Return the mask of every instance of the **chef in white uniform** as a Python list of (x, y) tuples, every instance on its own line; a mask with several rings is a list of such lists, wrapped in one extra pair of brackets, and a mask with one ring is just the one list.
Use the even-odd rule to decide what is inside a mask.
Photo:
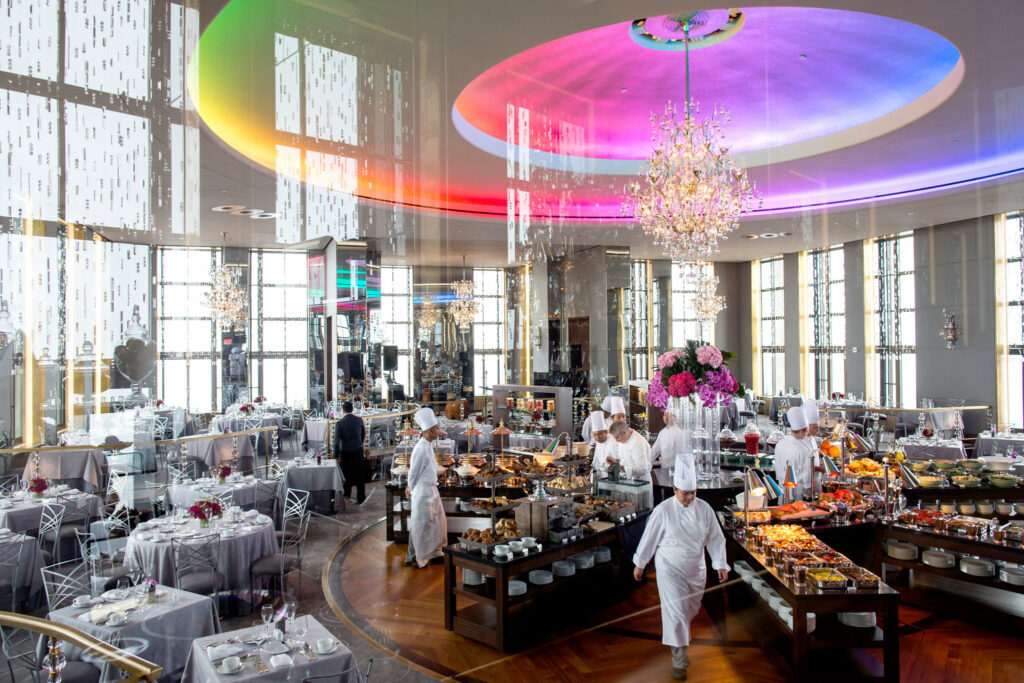
[(651, 452), (652, 463), (660, 461), (662, 467), (670, 470), (674, 467), (676, 456), (686, 450), (685, 435), (682, 429), (677, 425), (675, 415), (667, 410), (663, 417), (665, 426), (658, 435)]
[(807, 433), (807, 417), (802, 406), (794, 406), (787, 411), (787, 417), (792, 431), (776, 445), (774, 458), (777, 481), (782, 485), (785, 480), (785, 474), (787, 466), (792, 465), (796, 487), (792, 493), (792, 500), (801, 500), (805, 494), (809, 494), (811, 489), (812, 463), (811, 455), (806, 441)]
[(608, 466), (607, 457), (614, 457), (615, 441), (608, 435), (608, 422), (601, 411), (594, 411), (590, 416), (594, 430), (594, 447), (592, 468), (599, 478), (607, 476)]
[(648, 504), (653, 504), (653, 484), (651, 476), (651, 447), (647, 440), (624, 422), (612, 422), (609, 428), (609, 432), (616, 443), (613, 457), (607, 459), (611, 462), (618, 463), (627, 477), (648, 481)]
[(415, 420), (421, 431), (421, 435), (414, 448), (410, 460), (406, 493), (411, 500), (409, 544), (405, 563), (411, 566), (414, 559), (417, 566), (423, 569), (432, 559), (444, 556), (441, 550), (447, 542), (447, 522), (437, 485), (437, 466), (433, 442), (437, 439), (439, 430), (436, 418), (431, 408), (421, 408), (415, 415)]
[(672, 678), (685, 681), (689, 660), (690, 624), (698, 611), (706, 582), (705, 547), (711, 556), (713, 569), (717, 570), (719, 582), (725, 582), (729, 572), (724, 535), (714, 512), (709, 504), (696, 497), (697, 482), (695, 466), (692, 453), (682, 453), (677, 459), (673, 479), (674, 496), (662, 502), (653, 510), (633, 559), (635, 580), (640, 581), (648, 563), (654, 557), (663, 624), (663, 643), (671, 648), (673, 660)]
[(612, 422), (620, 422), (625, 423), (627, 422), (626, 411), (624, 401), (620, 396), (609, 396), (607, 400), (609, 405), (608, 412), (610, 413)]
[[(593, 432), (595, 431), (593, 425), (593, 416), (598, 412), (596, 411), (590, 413), (583, 423), (581, 430), (581, 437), (583, 441), (590, 443), (594, 443)], [(609, 395), (604, 398), (600, 407), (600, 411), (607, 422), (611, 416), (612, 400), (619, 397)]]

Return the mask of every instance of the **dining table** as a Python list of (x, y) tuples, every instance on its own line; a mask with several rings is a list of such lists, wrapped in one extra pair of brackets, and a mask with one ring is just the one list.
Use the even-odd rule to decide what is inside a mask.
[[(248, 417), (240, 414), (214, 416), (210, 422), (210, 433), (227, 433), (248, 430), (247, 421), (255, 424), (258, 419), (260, 428), (277, 427), (279, 440), (281, 436), (280, 431), (283, 425), (283, 416), (275, 413), (265, 413), (258, 415)], [(271, 432), (260, 432), (258, 437), (257, 452), (266, 453), (271, 450)]]
[(252, 602), (257, 596), (250, 595), (250, 566), (258, 558), (278, 552), (279, 546), (271, 518), (254, 510), (241, 514), (238, 522), (214, 518), (208, 527), (202, 527), (199, 520), (175, 515), (160, 518), (139, 524), (131, 533), (125, 545), (125, 567), (142, 569), (146, 576), (165, 586), (176, 587), (175, 562), (171, 539), (196, 543), (219, 538), (218, 570), (224, 577), (222, 592), (228, 592), (244, 602)]
[(307, 444), (314, 443), (326, 445), (328, 432), (328, 420), (324, 419), (309, 419), (304, 421), (300, 441), (301, 444)]
[(790, 407), (802, 406), (805, 398), (799, 394), (796, 395), (778, 395), (770, 397), (769, 410), (769, 421), (773, 423), (778, 423), (780, 419), (779, 414), (780, 409), (784, 411)]
[[(159, 681), (172, 681), (186, 665), (195, 638), (214, 636), (220, 631), (213, 600), (209, 597), (161, 586), (154, 592), (154, 601), (150, 603), (145, 592), (136, 593), (134, 589), (117, 589), (106, 592), (83, 607), (72, 605), (50, 612), (47, 619), (76, 628), (96, 638), (163, 667), (163, 675)], [(100, 668), (102, 682), (121, 680), (122, 672), (112, 665), (108, 665), (78, 648), (65, 643), (64, 652), (67, 659), (87, 661)], [(124, 624), (111, 625), (108, 621), (113, 613), (125, 615)]]
[[(199, 435), (182, 439), (178, 441), (181, 447), (187, 451), (187, 457), (198, 462), (202, 472), (221, 464), (230, 463), (234, 457), (239, 468), (244, 471), (252, 469), (255, 465), (254, 453), (250, 437), (243, 434), (236, 436), (212, 437), (208, 435)], [(237, 454), (233, 454), (237, 448)]]
[(954, 439), (929, 439), (913, 437), (907, 437), (898, 441), (907, 459), (918, 460), (957, 460), (966, 459), (967, 455), (962, 441)]
[(36, 538), (23, 533), (17, 533), (5, 528), (0, 528), (0, 557), (6, 557), (10, 550), (19, 557), (16, 565), (0, 564), (0, 583), (7, 582), (20, 597), (30, 601), (42, 588), (42, 580), (40, 570), (44, 565), (43, 555)]
[(85, 491), (96, 491), (104, 488), (104, 480), (108, 467), (108, 460), (104, 450), (87, 447), (82, 449), (68, 448), (53, 450), (42, 450), (28, 456), (22, 476), (23, 481), (28, 482), (35, 478), (42, 478), (72, 486)]
[(336, 501), (343, 501), (344, 477), (337, 460), (333, 458), (323, 458), (319, 465), (314, 459), (301, 458), (294, 461), (281, 461), (285, 466), (281, 479), (279, 495), (282, 510), (288, 489), (298, 489), (310, 492), (308, 505), (317, 510), (333, 510), (330, 498), (333, 493)]
[[(286, 635), (275, 629), (275, 637), (269, 637), (262, 624), (229, 632), (194, 639), (182, 678), (182, 683), (199, 683), (251, 681), (285, 681), (298, 683), (311, 676), (327, 676), (322, 683), (358, 683), (361, 679), (356, 658), (350, 649), (333, 635), (313, 615), (300, 615), (291, 621), (306, 631), (301, 637), (293, 633), (292, 627)], [(224, 671), (224, 660), (229, 657), (240, 657), (242, 666), (237, 672)], [(321, 643), (329, 646), (323, 649), (317, 646)]]
[(979, 434), (975, 442), (973, 457), (985, 456), (997, 454), (1001, 455), (1008, 454), (1024, 454), (1024, 434), (1014, 433), (998, 432), (994, 435), (987, 431)]
[(188, 508), (198, 500), (213, 497), (220, 498), (230, 492), (233, 504), (240, 507), (250, 507), (254, 505), (256, 498), (258, 479), (252, 475), (236, 476), (232, 475), (222, 485), (216, 478), (206, 477), (190, 482), (171, 485), (167, 490), (167, 500), (172, 508)]
[(37, 497), (28, 492), (18, 491), (11, 494), (0, 494), (0, 526), (19, 533), (36, 532), (40, 526), (44, 505), (59, 504), (65, 507), (65, 521), (78, 521), (98, 517), (103, 504), (102, 499), (98, 496), (75, 489), (62, 489), (56, 486), (43, 493), (42, 497)]

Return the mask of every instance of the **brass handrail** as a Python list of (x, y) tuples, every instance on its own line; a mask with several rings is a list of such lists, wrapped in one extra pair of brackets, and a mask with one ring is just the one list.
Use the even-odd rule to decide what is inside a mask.
[(258, 432), (276, 431), (278, 427), (270, 426), (233, 432), (181, 437), (175, 439), (139, 442), (106, 443), (94, 445), (85, 444), (66, 446), (49, 446), (23, 447), (0, 449), (0, 453), (66, 452), (88, 450), (119, 450), (123, 448), (134, 446), (158, 446), (178, 444), (185, 442), (190, 444), (199, 441), (233, 437), (247, 435)]
[(128, 677), (122, 680), (132, 683), (140, 681), (156, 681), (162, 676), (163, 670), (161, 666), (121, 650), (90, 635), (72, 627), (53, 621), (16, 613), (0, 611), (0, 625), (11, 628), (42, 634), (54, 639), (69, 643), (127, 673)]

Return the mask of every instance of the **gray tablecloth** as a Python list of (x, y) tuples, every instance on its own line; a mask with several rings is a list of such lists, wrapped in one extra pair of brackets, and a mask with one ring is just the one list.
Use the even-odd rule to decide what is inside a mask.
[(775, 396), (771, 397), (769, 405), (769, 421), (776, 422), (780, 419), (779, 412), (780, 404), (784, 401), (788, 401), (789, 408), (802, 405), (804, 400), (803, 395), (786, 395), (784, 396)]
[[(925, 424), (932, 427), (942, 434), (946, 434), (951, 433), (955, 425), (955, 420), (956, 410), (952, 408), (948, 410), (938, 410), (925, 412)], [(921, 411), (905, 411), (898, 414), (898, 423), (913, 425), (915, 429), (919, 423)]]
[[(351, 651), (344, 644), (339, 644), (336, 650), (328, 654), (318, 654), (313, 662), (303, 654), (291, 651), (294, 666), (260, 673), (256, 672), (254, 660), (247, 660), (241, 672), (230, 675), (219, 675), (209, 658), (206, 647), (211, 644), (219, 644), (232, 636), (244, 641), (253, 633), (252, 627), (211, 637), (198, 638), (193, 642), (182, 680), (183, 683), (208, 683), (216, 681), (234, 682), (243, 681), (285, 681), (297, 683), (307, 677), (322, 675), (339, 674), (335, 679), (324, 679), (325, 683), (358, 683), (357, 661)], [(296, 619), (306, 619), (308, 628), (303, 640), (315, 646), (317, 640), (324, 638), (336, 638), (312, 616), (301, 616)], [(253, 646), (244, 646), (239, 655), (258, 651)], [(263, 662), (269, 666), (270, 655), (262, 654)], [(262, 625), (255, 627), (262, 631)]]
[(256, 487), (255, 479), (248, 478), (239, 482), (227, 482), (223, 485), (199, 482), (191, 484), (181, 484), (172, 486), (167, 489), (167, 499), (171, 506), (175, 508), (182, 507), (186, 508), (192, 505), (196, 500), (213, 497), (217, 497), (224, 492), (231, 491), (234, 504), (243, 507), (251, 506), (255, 503)]
[(281, 481), (280, 494), (283, 500), (288, 488), (298, 489), (312, 492), (319, 491), (326, 491), (343, 492), (344, 477), (336, 460), (328, 459), (321, 465), (312, 464), (308, 465), (297, 465), (286, 469)]
[(1003, 455), (1009, 450), (1016, 451), (1017, 454), (1024, 454), (1024, 435), (1019, 435), (1015, 438), (1005, 436), (1001, 437), (979, 436), (976, 441), (974, 451), (974, 457), (992, 455), (996, 453)]
[[(13, 569), (7, 565), (0, 566), (0, 580), (10, 581), (15, 590), (28, 588), (29, 597), (36, 594), (42, 587), (42, 580), (40, 570), (43, 566), (43, 558), (37, 540), (33, 537), (22, 534), (7, 534), (0, 537), (0, 546), (4, 546), (4, 552), (8, 551), (6, 546), (21, 545), (20, 557), (18, 566)], [(3, 606), (5, 610), (10, 608), (9, 603)]]
[(554, 437), (552, 436), (514, 433), (509, 435), (509, 441), (510, 447), (522, 449), (537, 448), (545, 448), (550, 444)]
[(41, 519), (43, 507), (47, 501), (54, 502), (65, 506), (65, 521), (81, 520), (86, 517), (95, 517), (99, 515), (102, 502), (98, 496), (86, 493), (83, 497), (76, 494), (73, 499), (66, 499), (49, 497), (43, 500), (30, 497), (22, 500), (15, 500), (10, 508), (0, 507), (0, 527), (5, 527), (19, 533), (38, 531)]
[[(260, 515), (258, 528), (251, 531), (239, 530), (236, 536), (220, 539), (220, 557), (218, 568), (225, 578), (224, 590), (232, 593), (240, 599), (251, 602), (253, 596), (249, 595), (250, 581), (250, 566), (254, 560), (278, 551), (279, 547), (272, 522), (268, 517)], [(142, 567), (147, 575), (163, 585), (175, 587), (175, 567), (171, 541), (140, 540), (140, 535), (152, 535), (152, 530), (148, 528), (133, 531), (125, 548), (125, 565), (131, 567)], [(212, 533), (210, 529), (200, 530), (198, 520), (189, 520), (187, 528), (195, 532)]]
[(301, 436), (300, 443), (314, 442), (325, 444), (327, 439), (327, 431), (328, 422), (325, 420), (308, 420), (303, 423), (303, 428)]
[(932, 443), (903, 443), (902, 448), (907, 459), (928, 460), (958, 460), (966, 458), (966, 452), (962, 442), (938, 442)]
[[(140, 611), (129, 615), (127, 624), (115, 627), (94, 624), (78, 617), (88, 613), (87, 609), (68, 607), (49, 613), (50, 620), (77, 628), (99, 639), (128, 651), (163, 667), (164, 677), (160, 679), (170, 681), (173, 674), (183, 668), (188, 660), (190, 649), (195, 638), (215, 635), (219, 630), (211, 598), (173, 589), (159, 588), (163, 595), (159, 595), (156, 602)], [(103, 669), (102, 681), (115, 681), (121, 679), (121, 673), (116, 667), (106, 666), (98, 660), (65, 643), (64, 651), (68, 658), (90, 661)]]
[(243, 435), (236, 437), (224, 437), (215, 439), (205, 438), (193, 438), (182, 440), (183, 444), (187, 446), (187, 452), (188, 458), (196, 460), (208, 469), (222, 463), (231, 462), (233, 446), (233, 439), (237, 438), (238, 458), (238, 464), (241, 469), (246, 470), (253, 468), (255, 463), (251, 442), (248, 436)]
[[(243, 431), (247, 429), (246, 420), (239, 415), (228, 416), (216, 416), (211, 419), (210, 428), (210, 433), (219, 433)], [(280, 440), (280, 430), (283, 425), (283, 419), (281, 414), (263, 414), (260, 418), (260, 428), (276, 427), (278, 431), (278, 436)], [(259, 432), (258, 450), (262, 453), (267, 452), (271, 446), (271, 432)]]
[(55, 481), (63, 482), (80, 489), (91, 491), (103, 489), (103, 477), (107, 467), (107, 457), (103, 451), (96, 449), (67, 451), (44, 451), (38, 453), (39, 464), (37, 473), (35, 463), (35, 454), (28, 457), (22, 478), (24, 482), (38, 476)]
[[(484, 448), (491, 448), (493, 441), (492, 432), (494, 428), (492, 425), (481, 423), (473, 425), (484, 434), (468, 436), (464, 433), (467, 427), (465, 422), (455, 422), (448, 425), (446, 429), (449, 436), (457, 442), (460, 452), (480, 453)], [(465, 448), (461, 445), (465, 443)]]

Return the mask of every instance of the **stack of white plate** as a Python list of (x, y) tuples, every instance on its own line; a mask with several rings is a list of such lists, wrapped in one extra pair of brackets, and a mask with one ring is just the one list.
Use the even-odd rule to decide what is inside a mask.
[(960, 566), (960, 570), (965, 573), (973, 576), (982, 577), (989, 577), (995, 575), (995, 564), (991, 561), (982, 559), (965, 557), (961, 561)]
[(594, 549), (594, 557), (596, 563), (605, 563), (611, 561), (612, 556), (611, 549), (606, 546), (600, 546)]
[(938, 550), (928, 550), (923, 552), (921, 556), (924, 564), (938, 568), (951, 568), (955, 566), (956, 562), (956, 555), (951, 553)]
[(887, 548), (887, 554), (894, 558), (904, 560), (913, 560), (917, 558), (918, 552), (917, 546), (907, 543), (894, 542), (889, 544)]
[[(787, 625), (792, 632), (793, 627), (793, 619), (791, 607), (785, 606), (780, 612), (780, 617)], [(816, 627), (816, 615), (813, 613), (807, 613), (806, 615), (807, 633), (812, 633)]]
[(838, 615), (838, 620), (845, 625), (857, 628), (870, 628), (876, 626), (876, 616), (874, 612), (840, 612)]
[(733, 568), (740, 577), (745, 579), (750, 576), (753, 572), (750, 566), (746, 562), (742, 561), (737, 561), (733, 563)]
[(508, 592), (509, 596), (516, 596), (525, 594), (527, 590), (527, 586), (526, 582), (515, 580), (511, 580), (508, 584)]
[(564, 577), (572, 576), (575, 574), (576, 566), (573, 562), (566, 560), (561, 560), (553, 562), (552, 566), (553, 573), (555, 576)]
[(553, 582), (553, 576), (552, 572), (545, 570), (533, 570), (529, 572), (529, 582), (536, 585), (546, 585)]
[(775, 593), (769, 596), (769, 603), (773, 610), (779, 612), (782, 608), (784, 606), (788, 604), (779, 594)]
[(750, 585), (753, 590), (760, 595), (762, 587), (767, 587), (767, 583), (762, 579), (755, 576), (751, 578)]
[(1024, 585), (1024, 568), (1019, 568), (1005, 567), (999, 572), (1000, 579), (1004, 582), (1019, 586)]
[(595, 563), (595, 557), (593, 552), (585, 552), (587, 551), (575, 554), (568, 558), (573, 561), (577, 568), (582, 569), (588, 569), (593, 567)]
[(484, 576), (478, 572), (463, 567), (462, 571), (463, 583), (467, 585), (482, 585), (484, 582)]

